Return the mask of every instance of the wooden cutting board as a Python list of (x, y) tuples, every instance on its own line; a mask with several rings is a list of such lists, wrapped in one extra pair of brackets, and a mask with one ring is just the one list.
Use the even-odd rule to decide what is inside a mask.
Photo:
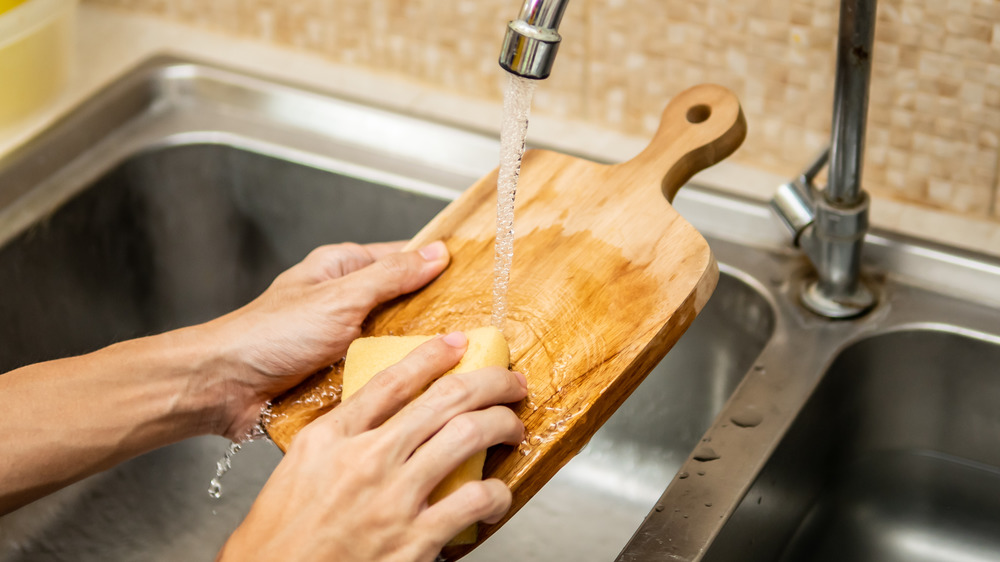
[[(520, 447), (501, 446), (490, 449), (484, 474), (507, 482), (514, 495), (511, 517), (582, 447), (671, 348), (706, 303), (718, 279), (717, 264), (704, 238), (668, 203), (690, 176), (732, 154), (745, 138), (746, 125), (737, 97), (721, 86), (701, 85), (679, 94), (666, 107), (658, 130), (648, 147), (632, 160), (618, 165), (605, 165), (549, 151), (529, 150), (524, 156), (516, 198), (514, 252), (505, 335), (510, 344), (513, 367), (527, 375), (530, 396), (514, 408), (526, 425), (527, 437)], [(489, 325), (491, 316), (497, 171), (491, 172), (435, 217), (408, 245), (414, 249), (441, 238), (452, 254), (452, 263), (440, 277), (420, 291), (394, 301), (374, 312), (363, 328), (364, 335), (434, 334)], [(285, 451), (296, 431), (338, 403), (341, 370), (337, 367), (313, 377), (275, 402), (267, 427), (270, 437)], [(475, 547), (450, 547), (445, 555), (453, 560)], [(501, 524), (480, 526), (480, 543), (499, 528)]]

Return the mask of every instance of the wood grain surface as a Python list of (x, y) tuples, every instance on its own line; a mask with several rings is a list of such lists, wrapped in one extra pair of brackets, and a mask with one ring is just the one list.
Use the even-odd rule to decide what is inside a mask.
[[(585, 444), (683, 334), (713, 292), (718, 276), (717, 265), (705, 239), (673, 209), (669, 201), (692, 175), (734, 153), (745, 137), (746, 124), (736, 96), (718, 85), (699, 85), (678, 95), (666, 106), (659, 129), (647, 148), (632, 160), (618, 165), (605, 165), (549, 151), (531, 150), (524, 155), (516, 202), (514, 256), (505, 329), (514, 368), (526, 374), (530, 396), (514, 408), (528, 429), (521, 447), (493, 447), (488, 455), (483, 476), (500, 478), (511, 487), (515, 501), (504, 522), (480, 526), (479, 543), (486, 539), (535, 494)], [(481, 179), (431, 221), (409, 244), (415, 248), (441, 238), (453, 254), (450, 267), (427, 287), (375, 310), (363, 328), (364, 335), (434, 334), (489, 325), (491, 316), (497, 171)], [(338, 366), (316, 375), (275, 402), (267, 426), (270, 437), (284, 450), (301, 427), (339, 402), (340, 370)], [(444, 556), (456, 560), (476, 545), (447, 548)]]

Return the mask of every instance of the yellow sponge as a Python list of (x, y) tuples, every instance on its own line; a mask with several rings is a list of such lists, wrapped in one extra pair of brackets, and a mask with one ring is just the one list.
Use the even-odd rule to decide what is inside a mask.
[[(343, 376), (343, 399), (347, 399), (378, 373), (403, 359), (410, 352), (434, 336), (383, 336), (356, 339), (349, 348), (346, 357)], [(510, 362), (508, 345), (500, 331), (492, 327), (482, 327), (465, 332), (469, 342), (467, 350), (460, 362), (444, 375), (471, 371), (492, 366), (507, 368)], [(428, 503), (432, 504), (456, 490), (467, 482), (482, 479), (482, 471), (487, 451), (483, 451), (470, 458), (448, 475), (431, 493)], [(477, 536), (477, 526), (473, 524), (458, 535), (448, 544), (453, 545), (475, 543)]]

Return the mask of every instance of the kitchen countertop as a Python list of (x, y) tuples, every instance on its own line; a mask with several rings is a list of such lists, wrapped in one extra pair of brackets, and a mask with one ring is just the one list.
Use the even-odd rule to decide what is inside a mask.
[[(119, 76), (153, 55), (168, 54), (206, 62), (416, 115), (489, 132), (498, 132), (502, 104), (449, 93), (396, 75), (335, 63), (316, 55), (274, 45), (195, 28), (147, 16), (130, 14), (85, 4), (78, 9), (75, 67), (64, 91), (46, 107), (12, 125), (0, 129), (0, 157), (12, 151)], [(940, 211), (908, 203), (876, 198), (871, 205), (871, 223), (876, 227), (1000, 257), (1000, 223)], [(585, 123), (533, 114), (527, 141), (591, 158), (616, 161), (629, 159), (647, 145), (648, 138), (626, 135)], [(695, 183), (760, 199), (767, 199), (786, 178), (734, 162), (725, 162), (697, 175)]]

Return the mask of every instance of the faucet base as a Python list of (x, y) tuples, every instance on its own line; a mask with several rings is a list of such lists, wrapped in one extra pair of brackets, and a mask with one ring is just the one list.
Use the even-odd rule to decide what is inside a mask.
[(824, 294), (820, 288), (818, 280), (812, 282), (806, 287), (801, 296), (802, 303), (806, 308), (820, 316), (833, 319), (848, 319), (860, 316), (869, 311), (876, 303), (875, 293), (866, 285), (865, 280), (860, 279), (856, 290), (846, 298), (834, 300)]

